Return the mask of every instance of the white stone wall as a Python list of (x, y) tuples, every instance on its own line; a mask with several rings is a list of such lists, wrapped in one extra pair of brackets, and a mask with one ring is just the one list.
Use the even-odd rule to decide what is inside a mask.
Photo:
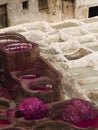
[(36, 0), (29, 0), (29, 9), (27, 9), (23, 10), (22, 6), (22, 2), (25, 0), (0, 0), (0, 5), (8, 4), (7, 5), (7, 12), (8, 22), (8, 26), (24, 23), (29, 22), (39, 21), (44, 20), (50, 22), (56, 22), (61, 21), (67, 19), (74, 19), (72, 18), (81, 19), (87, 19), (88, 17), (88, 13), (89, 7), (96, 6), (98, 5), (98, 0), (75, 0), (75, 3), (73, 4), (67, 1), (66, 3), (66, 1), (62, 3), (62, 0), (48, 0), (48, 7), (50, 7), (46, 10), (40, 10), (39, 12), (38, 5), (38, 1)]
[(50, 23), (51, 22), (55, 22), (63, 20), (62, 19), (62, 0), (48, 0), (49, 10)]
[(24, 10), (23, 10), (22, 6), (22, 2), (19, 0), (13, 0), (15, 1), (10, 0), (8, 6), (8, 12), (9, 24), (12, 25), (18, 24), (22, 23), (36, 21), (41, 20), (45, 19), (43, 20), (49, 21), (47, 13), (47, 11), (40, 11), (39, 13), (38, 7), (38, 3), (34, 0), (29, 0), (29, 8)]
[(63, 21), (65, 19), (71, 19), (75, 18), (74, 15), (74, 10), (75, 12), (74, 8), (75, 4), (74, 2), (67, 1), (63, 1), (62, 6), (62, 17)]
[(9, 26), (23, 23), (28, 22), (40, 21), (43, 20), (51, 22), (58, 21), (60, 21), (62, 18), (62, 4), (61, 0), (48, 0), (48, 6), (49, 8), (44, 10), (40, 10), (40, 12), (38, 8), (38, 4), (37, 0), (29, 0), (29, 7), (28, 9), (24, 9), (23, 11), (22, 4), (23, 0), (0, 0), (0, 5), (8, 4), (7, 5), (7, 10), (8, 24)]
[(87, 19), (89, 14), (89, 7), (91, 7), (98, 6), (98, 0), (76, 0), (75, 3), (75, 18), (78, 19)]
[(98, 0), (76, 0), (76, 6), (89, 6), (98, 5)]

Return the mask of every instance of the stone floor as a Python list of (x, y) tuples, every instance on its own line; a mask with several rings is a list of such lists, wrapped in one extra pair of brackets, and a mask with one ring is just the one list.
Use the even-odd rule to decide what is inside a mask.
[(98, 104), (98, 17), (93, 18), (83, 21), (81, 21), (73, 19), (64, 21), (57, 23), (48, 23), (44, 21), (40, 21), (32, 23), (28, 23), (20, 25), (14, 26), (0, 30), (0, 33), (7, 32), (16, 32), (21, 34), (25, 36), (28, 40), (39, 44), (41, 53), (41, 55), (45, 58), (58, 70), (63, 73), (62, 85), (63, 89), (64, 99), (75, 97), (80, 97), (91, 101), (97, 104)]

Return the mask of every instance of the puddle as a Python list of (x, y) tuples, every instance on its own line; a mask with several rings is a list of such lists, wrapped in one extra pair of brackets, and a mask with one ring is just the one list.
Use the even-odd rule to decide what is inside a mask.
[(86, 78), (87, 77), (98, 76), (98, 71), (94, 71), (93, 68), (89, 67), (81, 67), (77, 68), (70, 68), (66, 69), (66, 72), (68, 72), (70, 76), (74, 79)]

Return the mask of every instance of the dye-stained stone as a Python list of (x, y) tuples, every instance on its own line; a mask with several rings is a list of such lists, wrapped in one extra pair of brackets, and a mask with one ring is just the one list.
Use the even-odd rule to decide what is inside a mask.
[[(66, 20), (61, 22), (55, 23), (48, 23), (43, 21), (39, 22), (29, 23), (16, 26), (7, 28), (3, 30), (0, 30), (0, 32), (12, 31), (13, 30), (19, 33), (24, 35), (29, 40), (33, 42), (33, 40), (39, 44), (40, 50), (40, 54), (45, 58), (58, 70), (63, 73), (63, 80), (62, 84), (64, 93), (65, 100), (67, 98), (77, 97), (77, 96), (94, 102), (97, 103), (91, 95), (89, 90), (84, 87), (83, 89), (82, 85), (78, 82), (85, 80), (84, 78), (80, 78), (84, 75), (77, 71), (78, 69), (82, 71), (82, 69), (85, 77), (86, 78), (88, 78), (88, 74), (89, 76), (88, 83), (86, 87), (89, 85), (91, 77), (92, 78), (93, 77), (97, 78), (97, 74), (93, 74), (98, 71), (97, 63), (98, 65), (98, 53), (97, 49), (98, 45), (97, 46), (98, 38), (97, 28), (98, 24), (98, 18), (90, 18), (92, 19), (82, 20), (77, 20), (73, 19), (66, 21)], [(81, 53), (79, 53), (79, 57), (76, 58), (78, 59), (73, 60), (69, 60), (64, 56), (72, 56), (76, 51), (80, 49), (80, 48), (85, 49), (89, 52), (93, 52), (87, 55), (85, 53), (82, 57), (81, 55), (80, 57)], [(37, 34), (35, 40), (31, 35), (35, 29), (36, 31), (40, 32)], [(92, 67), (90, 68), (94, 70), (92, 71), (87, 71), (90, 69), (87, 67)], [(92, 94), (92, 95), (97, 94), (97, 91)], [(20, 28), (23, 28), (23, 31), (20, 30)], [(38, 34), (38, 38), (37, 40), (37, 36)], [(93, 73), (88, 73), (91, 72)], [(92, 84), (93, 85), (96, 83)], [(92, 91), (93, 93), (93, 88)]]

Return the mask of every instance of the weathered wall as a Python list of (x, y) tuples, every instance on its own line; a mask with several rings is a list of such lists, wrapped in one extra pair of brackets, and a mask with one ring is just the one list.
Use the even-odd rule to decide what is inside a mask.
[(73, 19), (74, 17), (74, 13), (75, 3), (69, 0), (70, 1), (63, 1), (62, 6), (62, 17), (63, 21), (65, 19)]
[(88, 7), (84, 6), (77, 6), (75, 9), (75, 18), (78, 19), (87, 19), (88, 17)]
[(26, 0), (0, 0), (0, 5), (8, 4), (7, 5), (7, 16), (8, 26), (19, 24), (27, 22), (30, 22), (44, 20), (50, 22), (55, 22), (67, 19), (73, 19), (71, 18), (82, 19), (87, 19), (88, 17), (88, 13), (89, 7), (96, 6), (98, 5), (98, 0), (74, 0), (73, 2), (66, 0), (62, 2), (62, 0), (48, 0), (48, 9), (40, 10), (39, 12), (38, 5), (38, 1), (36, 0), (29, 0), (29, 8), (24, 10), (23, 10), (22, 6), (22, 2)]
[(91, 7), (98, 6), (98, 0), (76, 0), (75, 5), (75, 18), (78, 19), (87, 19), (89, 14), (89, 7)]
[(22, 2), (25, 0), (3, 0), (5, 1), (0, 0), (0, 5), (7, 4), (7, 11), (8, 19), (8, 23), (9, 27), (11, 25), (21, 24), (22, 23), (36, 21), (43, 20), (51, 22), (58, 21), (60, 21), (62, 18), (62, 3), (61, 1), (63, 0), (48, 0), (48, 7), (50, 8), (42, 10), (39, 11), (38, 6), (38, 2), (35, 0), (29, 0), (29, 8), (24, 10), (23, 10), (22, 6)]
[(45, 11), (39, 11), (38, 6), (38, 2), (37, 2), (34, 0), (29, 0), (29, 8), (24, 10), (23, 10), (22, 6), (22, 2), (19, 0), (13, 0), (15, 1), (10, 0), (8, 6), (8, 10), (9, 24), (12, 25), (18, 24), (21, 23), (30, 22), (39, 20), (43, 20), (43, 19), (47, 21), (49, 20), (47, 13), (46, 9)]
[(76, 0), (76, 6), (89, 6), (96, 5), (97, 4), (98, 6), (98, 0)]
[(62, 0), (48, 0), (49, 8), (49, 14), (50, 22), (54, 22), (62, 20)]
[(0, 5), (3, 5), (9, 2), (11, 0), (0, 0)]

